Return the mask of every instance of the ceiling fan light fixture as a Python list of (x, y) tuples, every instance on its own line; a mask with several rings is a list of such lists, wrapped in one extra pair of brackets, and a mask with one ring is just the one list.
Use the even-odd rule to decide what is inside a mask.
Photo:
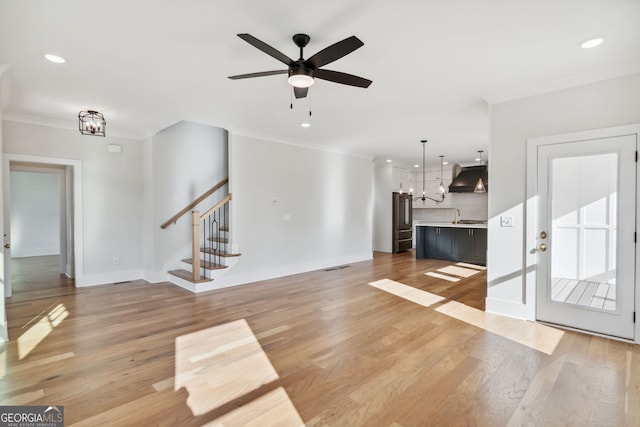
[(308, 88), (314, 84), (314, 78), (310, 74), (312, 73), (305, 71), (307, 70), (303, 70), (295, 73), (291, 73), (288, 79), (289, 84), (294, 87), (303, 88)]

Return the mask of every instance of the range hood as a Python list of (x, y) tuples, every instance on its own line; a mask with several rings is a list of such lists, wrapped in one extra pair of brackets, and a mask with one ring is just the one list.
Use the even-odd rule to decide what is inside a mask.
[(489, 188), (488, 183), (488, 177), (487, 164), (482, 165), (454, 168), (454, 171), (459, 168), (460, 171), (449, 186), (449, 193), (473, 193), (478, 179), (482, 178), (487, 192)]

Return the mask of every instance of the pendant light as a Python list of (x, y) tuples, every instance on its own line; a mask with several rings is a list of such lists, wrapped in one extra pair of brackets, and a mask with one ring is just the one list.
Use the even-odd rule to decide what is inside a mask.
[[(433, 201), (437, 203), (441, 203), (445, 198), (445, 192), (440, 192), (442, 198), (438, 199), (426, 196), (426, 146), (427, 140), (421, 140), (423, 153), (422, 156), (422, 177), (423, 187), (422, 196), (413, 198), (413, 201), (420, 200), (424, 203), (427, 199)], [(442, 179), (442, 173), (443, 157), (445, 156), (440, 156), (441, 164), (441, 177)], [(441, 179), (440, 188), (444, 189), (443, 183)]]
[(440, 160), (440, 176), (439, 193), (443, 194), (443, 196), (446, 192), (446, 189), (443, 182), (443, 161), (444, 155), (441, 155), (439, 156)]
[[(479, 178), (476, 184), (474, 189), (474, 193), (486, 193), (486, 188), (482, 178)], [(482, 156), (483, 150), (478, 150), (479, 155), (477, 159), (476, 159), (479, 163), (481, 166), (482, 162)]]

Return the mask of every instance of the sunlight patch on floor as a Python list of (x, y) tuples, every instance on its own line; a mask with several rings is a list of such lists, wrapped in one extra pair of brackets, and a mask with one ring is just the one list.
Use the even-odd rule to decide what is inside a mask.
[(459, 262), (454, 265), (456, 265), (461, 267), (477, 269), (482, 271), (487, 270), (487, 267), (474, 264), (467, 263), (463, 262)]
[[(564, 335), (562, 331), (540, 324), (523, 320), (511, 318), (485, 312), (465, 305), (455, 301), (448, 301), (434, 309), (435, 311), (495, 334), (541, 352), (551, 355)], [(384, 291), (421, 305), (427, 307), (445, 300), (444, 298), (432, 293), (425, 291), (387, 279), (383, 279), (368, 284)]]
[(446, 280), (452, 282), (458, 282), (462, 279), (459, 278), (446, 275), (435, 272), (426, 272), (425, 275), (436, 278)]
[(369, 283), (370, 286), (374, 287), (426, 307), (428, 307), (445, 299), (444, 298), (434, 294), (397, 282), (387, 279), (383, 279), (378, 281)]
[(480, 272), (479, 270), (462, 267), (454, 265), (450, 265), (437, 270), (438, 272), (443, 273), (450, 275), (458, 276), (466, 278), (466, 277), (470, 277)]
[[(175, 341), (175, 376), (153, 384), (156, 391), (163, 391), (172, 388), (176, 391), (183, 387), (188, 391), (187, 404), (195, 416), (199, 416), (231, 403), (235, 400), (279, 379), (278, 375), (245, 318), (177, 337)], [(230, 411), (208, 424), (208, 426), (253, 425), (268, 425), (299, 426), (304, 424), (284, 389), (280, 387), (258, 397), (250, 402)]]
[(18, 355), (20, 360), (24, 359), (30, 352), (52, 332), (54, 328), (58, 326), (69, 314), (69, 312), (63, 304), (58, 304), (47, 314), (43, 315), (39, 320), (30, 326), (28, 330), (23, 333), (17, 340), (18, 348)]
[(248, 404), (229, 412), (215, 420), (204, 425), (204, 427), (245, 426), (253, 426), (257, 427), (266, 426), (299, 427), (305, 425), (297, 412), (286, 391), (281, 387), (278, 388), (265, 394)]
[(456, 301), (449, 301), (434, 310), (500, 336), (521, 344), (549, 355), (552, 355), (564, 334), (562, 331), (540, 324), (523, 320), (506, 317), (482, 311), (465, 305)]
[(245, 320), (242, 319), (178, 337), (176, 343), (175, 390), (185, 387), (189, 394), (187, 403), (195, 416), (202, 415), (277, 379), (278, 375)]

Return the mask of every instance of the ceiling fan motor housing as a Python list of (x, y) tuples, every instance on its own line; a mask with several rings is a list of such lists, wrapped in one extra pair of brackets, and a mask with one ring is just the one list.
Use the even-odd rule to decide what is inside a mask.
[(304, 48), (308, 44), (310, 40), (310, 36), (306, 34), (302, 34), (298, 33), (300, 34), (295, 34), (292, 38), (294, 42), (300, 49)]

